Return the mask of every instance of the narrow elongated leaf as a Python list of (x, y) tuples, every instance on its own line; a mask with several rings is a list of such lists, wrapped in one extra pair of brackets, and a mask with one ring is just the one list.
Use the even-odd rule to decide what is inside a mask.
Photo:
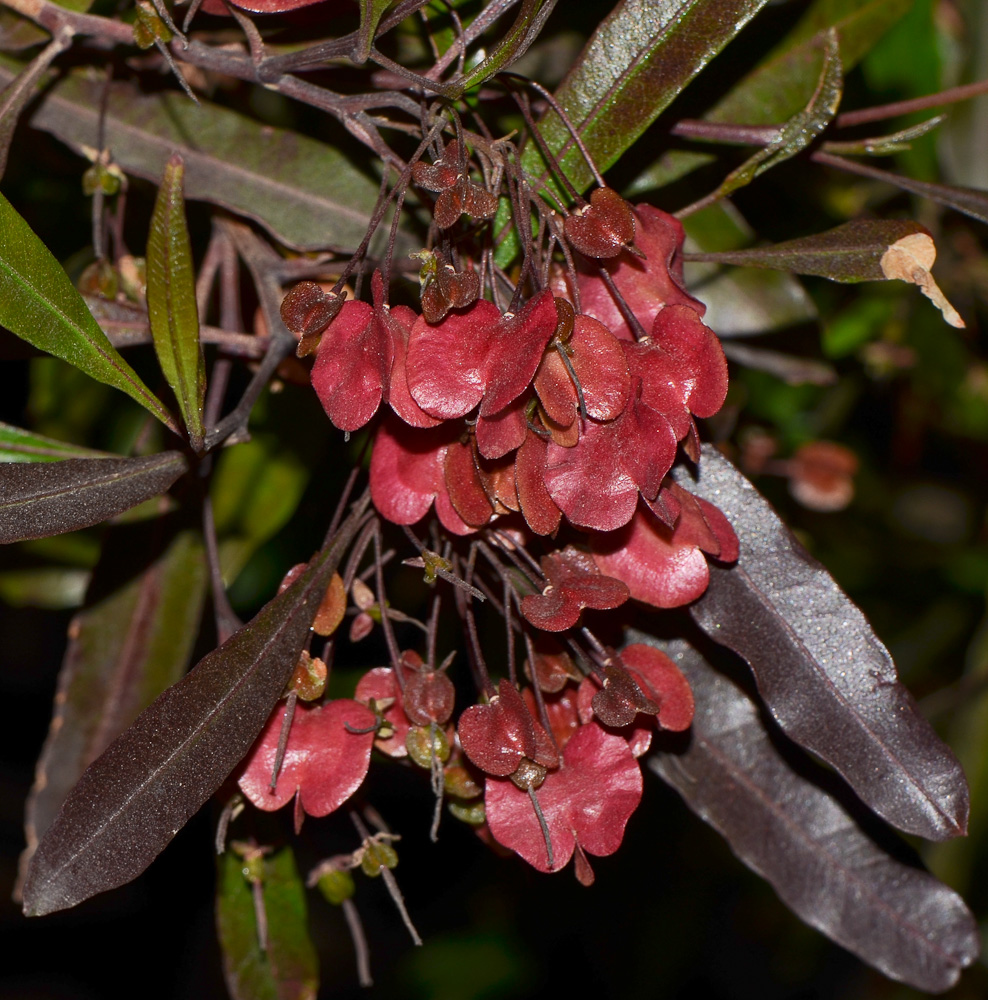
[[(707, 306), (705, 321), (722, 339), (760, 335), (814, 319), (818, 316), (814, 303), (798, 279), (791, 273), (758, 271), (733, 267), (719, 267), (715, 264), (688, 261), (685, 266), (686, 284)], [(726, 199), (710, 205), (683, 220), (687, 238), (685, 246), (688, 251), (701, 250), (701, 260), (715, 259), (718, 252), (730, 252), (751, 244), (755, 234), (731, 203)]]
[[(130, 173), (158, 183), (171, 153), (178, 152), (186, 163), (185, 197), (215, 203), (259, 222), (280, 241), (299, 250), (356, 248), (363, 236), (378, 195), (378, 183), (358, 171), (337, 149), (294, 132), (263, 125), (202, 99), (197, 106), (178, 92), (142, 93), (126, 82), (113, 83), (108, 89), (105, 120), (105, 141), (117, 166)], [(51, 86), (28, 120), (32, 126), (49, 132), (82, 154), (98, 135), (103, 82), (69, 74)], [(13, 61), (0, 58), (0, 84), (16, 76)]]
[[(610, 167), (717, 53), (746, 25), (767, 0), (621, 0), (598, 28), (556, 92), (556, 97), (601, 171)], [(544, 138), (578, 191), (586, 189), (594, 178), (564, 123), (554, 111), (547, 112), (540, 125)], [(522, 162), (530, 174), (544, 176), (544, 164), (535, 145), (527, 146)]]
[(114, 457), (108, 453), (60, 441), (8, 424), (0, 423), (0, 462), (51, 462), (71, 458), (109, 458)]
[[(290, 847), (284, 846), (244, 864), (246, 859), (229, 849), (218, 860), (219, 875), (217, 884), (216, 917), (226, 982), (232, 1000), (314, 1000), (318, 987), (318, 959), (307, 928), (305, 891)], [(244, 874), (245, 866), (257, 880), (267, 928), (266, 949), (261, 947), (257, 921), (258, 917), (253, 887)]]
[(24, 889), (24, 912), (34, 916), (73, 906), (97, 893), (122, 885), (142, 873), (187, 821), (219, 787), (253, 743), (292, 672), (330, 578), (361, 521), (368, 500), (364, 498), (346, 520), (333, 540), (314, 558), (305, 572), (216, 650), (205, 657), (183, 680), (166, 691), (93, 763), (73, 789), (32, 859)]
[[(687, 747), (684, 752), (655, 751), (648, 766), (681, 794), (689, 807), (724, 836), (737, 857), (770, 882), (784, 903), (803, 920), (890, 977), (924, 991), (941, 992), (955, 984), (961, 971), (976, 959), (980, 944), (977, 924), (959, 896), (928, 873), (886, 854), (835, 796), (827, 792), (824, 773), (766, 729), (756, 705), (742, 689), (715, 670), (688, 644), (679, 640), (665, 648), (693, 688), (697, 708)], [(632, 634), (633, 641), (643, 641), (641, 634)]]
[(836, 29), (839, 38), (841, 61), (845, 73), (854, 67), (876, 42), (912, 5), (913, 0), (816, 0), (789, 35), (705, 116), (708, 120), (759, 125), (779, 123), (787, 119), (808, 101), (820, 73), (829, 29)]
[(0, 324), (32, 345), (66, 361), (94, 378), (124, 391), (172, 429), (176, 429), (173, 420), (164, 407), (110, 343), (61, 266), (4, 196), (0, 193)]
[(843, 91), (843, 82), (838, 40), (836, 31), (832, 29), (825, 35), (824, 60), (817, 86), (807, 106), (790, 118), (771, 141), (729, 174), (718, 190), (719, 196), (725, 196), (747, 184), (762, 173), (807, 147), (826, 127), (836, 115)]
[(378, 25), (385, 11), (391, 4), (392, 0), (360, 0), (360, 18), (358, 47), (353, 58), (356, 63), (361, 64), (369, 57), (371, 48)]
[(206, 383), (204, 358), (199, 339), (199, 323), (191, 245), (185, 217), (183, 188), (184, 162), (176, 153), (166, 165), (152, 218), (147, 250), (147, 297), (149, 321), (156, 353), (164, 375), (175, 394), (194, 451), (201, 451), (204, 437), (203, 404)]
[(138, 458), (67, 459), (61, 462), (0, 465), (0, 542), (5, 543), (59, 534), (94, 525), (141, 503), (167, 490), (187, 468), (187, 461), (180, 452), (170, 451)]
[(449, 85), (448, 96), (456, 98), (469, 89), (483, 82), (499, 72), (506, 69), (526, 52), (538, 35), (557, 0), (523, 0), (512, 26), (491, 53), (461, 79), (455, 80)]
[(910, 694), (898, 681), (892, 660), (864, 617), (824, 569), (801, 546), (754, 487), (716, 450), (706, 445), (697, 482), (681, 470), (676, 477), (687, 489), (719, 506), (739, 535), (741, 556), (731, 569), (711, 565), (709, 589), (690, 609), (695, 622), (716, 641), (734, 650), (750, 664), (760, 693), (773, 716), (790, 738), (831, 764), (875, 812), (902, 830), (939, 841), (965, 833), (969, 807), (967, 786), (958, 761), (921, 714)]
[[(828, 29), (835, 28), (838, 33), (842, 66), (845, 73), (854, 67), (876, 42), (911, 6), (913, 0), (816, 0), (796, 26), (769, 55), (703, 117), (711, 121), (760, 125), (779, 124), (798, 111), (810, 98), (822, 67)], [(670, 150), (647, 170), (638, 183), (654, 187), (672, 182), (702, 163), (699, 153), (689, 150)]]
[(11, 139), (21, 112), (34, 94), (36, 86), (56, 55), (68, 48), (73, 34), (64, 28), (23, 70), (14, 80), (7, 84), (0, 95), (0, 177), (4, 174)]
[(988, 191), (923, 181), (873, 167), (867, 164), (821, 152), (813, 154), (814, 159), (846, 171), (889, 183), (903, 190), (927, 198), (988, 224)]
[(702, 254), (699, 258), (706, 262), (724, 263), (748, 267), (769, 268), (824, 277), (839, 282), (855, 282), (886, 279), (880, 263), (882, 258), (894, 243), (906, 236), (928, 232), (921, 224), (905, 220), (856, 220), (821, 233), (769, 246)]
[(196, 530), (175, 530), (164, 518), (116, 526), (109, 533), (88, 594), (87, 606), (74, 617), (69, 629), (69, 644), (62, 664), (51, 727), (36, 769), (35, 781), (26, 806), (27, 849), (21, 861), (24, 866), (53, 820), (72, 786), (112, 740), (119, 736), (152, 701), (184, 675), (198, 630), (205, 594), (206, 569), (202, 542)]

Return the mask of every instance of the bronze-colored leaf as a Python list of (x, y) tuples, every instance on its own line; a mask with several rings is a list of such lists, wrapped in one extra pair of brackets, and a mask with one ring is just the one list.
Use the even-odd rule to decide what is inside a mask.
[[(725, 837), (736, 856), (770, 883), (783, 901), (803, 920), (890, 977), (924, 991), (941, 992), (955, 984), (961, 971), (976, 959), (980, 943), (977, 925), (959, 896), (928, 873), (887, 853), (854, 816), (860, 804), (845, 805), (828, 787), (829, 775), (765, 725), (757, 706), (739, 686), (715, 670), (698, 652), (680, 640), (665, 648), (691, 685), (696, 699), (696, 713), (685, 749), (656, 751), (649, 759), (649, 767), (680, 793), (690, 808)], [(633, 642), (647, 638), (634, 632)]]
[(256, 738), (295, 668), (313, 618), (338, 562), (360, 525), (369, 499), (361, 499), (334, 537), (311, 562), (307, 570), (219, 648), (205, 657), (183, 680), (166, 691), (85, 772), (41, 842), (30, 865), (23, 892), (25, 914), (39, 915), (74, 906), (97, 893), (120, 886), (140, 875), (233, 770)]
[(149, 456), (133, 458), (76, 459), (45, 463), (13, 463), (0, 465), (0, 542), (5, 543), (59, 534), (94, 525), (167, 490), (187, 468), (187, 461), (180, 452), (169, 451)]
[(711, 564), (709, 589), (690, 609), (695, 622), (714, 640), (734, 650), (750, 664), (761, 696), (786, 735), (833, 766), (876, 813), (902, 830), (939, 841), (965, 833), (969, 811), (968, 790), (959, 762), (919, 711), (911, 695), (898, 680), (893, 662), (861, 612), (822, 567), (806, 552), (769, 505), (728, 460), (710, 446), (704, 446), (698, 481), (679, 469), (673, 476), (693, 493), (718, 505), (734, 527), (740, 540), (740, 558), (731, 569)]

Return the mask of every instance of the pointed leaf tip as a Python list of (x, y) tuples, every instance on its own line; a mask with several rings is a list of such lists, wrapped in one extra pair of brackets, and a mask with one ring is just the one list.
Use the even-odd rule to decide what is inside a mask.
[(174, 152), (167, 162), (153, 213), (147, 248), (147, 297), (149, 321), (156, 353), (164, 375), (175, 395), (194, 452), (201, 452), (205, 433), (203, 422), (203, 402), (205, 390), (205, 364), (199, 337), (199, 323), (195, 289), (195, 275), (184, 204), (184, 160)]
[(64, 360), (97, 380), (113, 386), (128, 394), (172, 430), (177, 429), (172, 416), (111, 344), (62, 267), (5, 197), (0, 193), (0, 323), (16, 335), (39, 349)]
[(25, 915), (36, 916), (72, 907), (96, 894), (123, 885), (140, 875), (230, 774), (256, 738), (291, 675), (330, 578), (361, 523), (370, 497), (363, 497), (331, 540), (301, 575), (220, 647), (205, 657), (182, 681), (167, 690), (89, 767), (71, 793), (32, 857), (23, 892)]
[(712, 447), (705, 446), (696, 483), (684, 470), (674, 470), (674, 477), (697, 495), (718, 505), (736, 530), (741, 544), (737, 564), (729, 570), (711, 563), (709, 589), (690, 609), (693, 619), (713, 640), (734, 650), (750, 664), (761, 696), (787, 736), (834, 767), (869, 807), (898, 829), (934, 840), (946, 840), (966, 832), (969, 807), (968, 787), (961, 766), (948, 746), (942, 742), (899, 680), (890, 656), (863, 615), (820, 564), (803, 549), (769, 505), (731, 463)]

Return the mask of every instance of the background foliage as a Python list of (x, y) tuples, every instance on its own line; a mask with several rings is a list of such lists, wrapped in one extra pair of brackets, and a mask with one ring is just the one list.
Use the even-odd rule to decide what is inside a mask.
[[(711, 304), (707, 322), (732, 343), (806, 358), (809, 381), (734, 364), (730, 397), (712, 429), (742, 457), (768, 435), (784, 458), (814, 439), (840, 441), (861, 461), (851, 506), (834, 514), (810, 511), (789, 495), (784, 477), (752, 474), (757, 484), (865, 612), (892, 652), (902, 677), (965, 764), (972, 788), (971, 836), (926, 851), (931, 869), (964, 896), (982, 923), (988, 918), (988, 632), (986, 628), (988, 371), (983, 332), (988, 313), (988, 265), (983, 224), (882, 182), (844, 174), (798, 155), (734, 196), (739, 214), (758, 236), (775, 242), (827, 229), (861, 213), (917, 218), (937, 237), (937, 279), (968, 325), (955, 332), (913, 288), (893, 282), (847, 286), (804, 278), (805, 296), (760, 283), (757, 297), (742, 294), (751, 271), (720, 278), (693, 264), (693, 291)], [(431, 802), (382, 769), (373, 795), (403, 820), (402, 887), (427, 946), (414, 950), (383, 892), (361, 900), (372, 952), (377, 996), (526, 997), (592, 986), (600, 997), (682, 997), (701, 988), (715, 997), (910, 996), (800, 924), (661, 783), (652, 780), (620, 853), (599, 863), (597, 884), (589, 894), (568, 877), (549, 878), (481, 850), (468, 830), (449, 823), (438, 849), (427, 843)], [(210, 817), (198, 816), (138, 883), (43, 922), (27, 923), (4, 891), (0, 919), (7, 955), (0, 976), (0, 997), (102, 997), (140, 991), (147, 997), (223, 995), (214, 929)], [(222, 455), (216, 513), (236, 611), (246, 619), (275, 590), (285, 567), (315, 546), (338, 487), (334, 437), (313, 396), (290, 387), (262, 398), (252, 421), (253, 442)], [(0, 701), (9, 713), (1, 734), (2, 886), (12, 886), (22, 840), (22, 807), (45, 732), (68, 623), (97, 559), (102, 533), (96, 529), (0, 550)], [(846, 78), (845, 109), (907, 98), (983, 77), (988, 66), (988, 14), (977, 0), (852, 3), (812, 4), (827, 24), (845, 12), (886, 13), (893, 25)], [(141, 429), (140, 416), (121, 395), (55, 360), (28, 356), (20, 342), (2, 337), (6, 376), (0, 419), (70, 443), (124, 453)], [(89, 205), (79, 186), (89, 162), (23, 120), (12, 143), (3, 190), (76, 280), (92, 260)], [(916, 178), (988, 189), (988, 97), (955, 106), (945, 124), (881, 165)], [(614, 187), (674, 211), (704, 193), (724, 177), (723, 159), (671, 180), (669, 146), (701, 156), (707, 147), (669, 139), (662, 117), (608, 175)], [(700, 116), (783, 37), (811, 5), (794, 1), (769, 6), (676, 103), (676, 118)], [(610, 4), (561, 4), (518, 70), (553, 88)], [(354, 142), (321, 116), (261, 87), (230, 82), (215, 103), (250, 115), (259, 128), (294, 130), (353, 154)], [(324, 980), (338, 995), (358, 994), (352, 956), (339, 913), (309, 899)], [(302, 191), (315, 175), (332, 175), (346, 205), (362, 190), (372, 206), (376, 181), (349, 177), (339, 162), (311, 161), (302, 139), (288, 184)], [(238, 144), (258, 186), (214, 197), (234, 209), (262, 200), (281, 132), (262, 144)], [(694, 216), (688, 228), (704, 249), (729, 249), (740, 241), (735, 217), (716, 208)], [(155, 185), (132, 178), (126, 220), (129, 245), (143, 248), (156, 195)], [(173, 92), (149, 109), (123, 103), (120, 115), (169, 114), (180, 130), (185, 99)], [(201, 256), (209, 226), (206, 205), (189, 201), (193, 255)], [(339, 204), (315, 206), (292, 224), (290, 243), (305, 247), (306, 229)], [(967, 973), (950, 996), (983, 997), (988, 979), (981, 965)], [(126, 356), (154, 384), (151, 349), (139, 347)], [(148, 178), (160, 178), (165, 159), (139, 149)], [(45, 112), (72, 116), (73, 89), (59, 85), (65, 105)], [(24, 30), (0, 9), (0, 32)], [(765, 122), (778, 122), (795, 109), (766, 111)], [(904, 128), (929, 114), (895, 121)]]

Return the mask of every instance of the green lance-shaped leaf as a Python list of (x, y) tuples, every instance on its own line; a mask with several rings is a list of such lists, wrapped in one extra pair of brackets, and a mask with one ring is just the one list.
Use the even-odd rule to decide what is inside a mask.
[[(32, 127), (51, 133), (84, 156), (103, 123), (106, 146), (112, 150), (114, 163), (126, 172), (158, 183), (173, 152), (179, 152), (185, 163), (185, 197), (220, 205), (258, 222), (280, 241), (297, 250), (353, 250), (363, 238), (378, 195), (378, 182), (362, 173), (336, 148), (286, 129), (272, 128), (202, 99), (197, 107), (182, 94), (171, 91), (144, 93), (128, 82), (116, 81), (110, 85), (83, 75), (67, 74), (49, 87), (28, 118)], [(21, 66), (0, 54), (0, 85), (14, 78)]]
[(35, 782), (25, 807), (25, 821), (29, 858), (76, 781), (112, 740), (119, 736), (152, 701), (184, 675), (198, 631), (205, 595), (206, 571), (203, 544), (197, 531), (172, 524), (173, 518), (160, 518), (115, 526), (108, 532), (87, 596), (86, 607), (74, 617), (69, 628), (69, 642), (61, 668), (51, 727), (36, 768)]
[(745, 186), (762, 173), (806, 148), (831, 122), (836, 114), (843, 93), (843, 79), (837, 32), (830, 28), (825, 37), (824, 62), (816, 88), (806, 107), (790, 118), (771, 141), (728, 175), (712, 197), (722, 198)]
[(24, 464), (16, 463), (0, 465), (0, 543), (45, 537), (94, 525), (166, 491), (187, 470), (187, 461), (180, 452), (170, 451), (149, 456), (134, 458), (68, 459), (57, 462)]
[(535, 40), (555, 5), (556, 0), (523, 0), (512, 26), (490, 54), (462, 77), (448, 83), (442, 92), (454, 100), (468, 90), (478, 85), (507, 68), (524, 54)]
[(353, 61), (358, 64), (363, 64), (369, 56), (377, 28), (384, 13), (391, 4), (393, 0), (360, 0), (360, 19), (357, 50), (353, 53)]
[(0, 463), (15, 462), (27, 463), (34, 462), (50, 462), (73, 458), (110, 458), (115, 457), (108, 453), (60, 441), (8, 424), (0, 423)]
[[(687, 740), (681, 749), (661, 749), (650, 756), (649, 767), (680, 793), (689, 807), (724, 836), (736, 856), (768, 882), (799, 917), (888, 976), (924, 991), (941, 992), (956, 984), (961, 971), (976, 959), (980, 944), (977, 924), (959, 896), (925, 871), (886, 852), (873, 837), (874, 817), (861, 818), (862, 808), (826, 773), (764, 722), (757, 703), (686, 643), (678, 640), (664, 647), (691, 684), (697, 711)], [(646, 636), (629, 632), (631, 642), (655, 642)], [(901, 844), (892, 850), (901, 856)]]
[(715, 641), (732, 649), (748, 662), (762, 697), (776, 721), (790, 738), (828, 762), (878, 815), (901, 830), (934, 840), (944, 840), (965, 833), (969, 809), (968, 788), (959, 762), (922, 715), (907, 689), (898, 681), (893, 661), (865, 618), (825, 570), (801, 546), (767, 502), (727, 459), (709, 445), (704, 447), (697, 481), (681, 469), (674, 477), (691, 492), (717, 505), (733, 524), (740, 541), (740, 559), (730, 568), (711, 565), (709, 589), (689, 610), (696, 622)]
[(786, 120), (805, 105), (819, 78), (826, 49), (828, 32), (833, 29), (838, 34), (842, 67), (845, 73), (854, 67), (882, 36), (913, 5), (913, 0), (816, 0), (793, 29), (768, 56), (704, 116), (707, 120), (758, 125), (779, 123)]
[[(600, 170), (608, 169), (688, 84), (764, 5), (767, 0), (622, 0), (599, 26), (555, 94)], [(556, 112), (549, 110), (539, 124), (544, 137), (574, 186), (582, 192), (594, 178), (567, 128)], [(538, 187), (549, 175), (535, 144), (527, 145), (522, 162)]]
[[(807, 104), (819, 79), (829, 30), (836, 29), (839, 38), (841, 62), (845, 73), (851, 70), (882, 36), (912, 5), (913, 0), (816, 0), (793, 29), (776, 48), (704, 115), (704, 119), (715, 122), (760, 125), (774, 125), (785, 121)], [(670, 150), (648, 168), (632, 186), (638, 190), (654, 189), (670, 183), (704, 163), (709, 157), (691, 150)]]
[(203, 405), (205, 389), (205, 362), (199, 338), (199, 325), (191, 245), (185, 216), (183, 188), (184, 162), (177, 154), (171, 157), (166, 165), (152, 218), (147, 250), (147, 298), (149, 319), (154, 346), (164, 375), (175, 394), (194, 451), (201, 452), (204, 438)]
[(25, 914), (39, 915), (70, 907), (98, 893), (123, 885), (141, 874), (230, 774), (255, 740), (294, 669), (331, 576), (360, 525), (368, 502), (366, 496), (346, 519), (330, 543), (315, 556), (306, 571), (215, 651), (207, 655), (184, 679), (161, 695), (88, 769), (68, 797), (60, 813), (40, 843), (29, 868), (23, 892)]
[[(232, 1000), (313, 1000), (318, 990), (318, 959), (307, 928), (306, 893), (290, 847), (284, 846), (271, 852), (252, 854), (250, 863), (245, 865), (245, 858), (229, 847), (218, 859), (216, 915), (225, 979)], [(266, 923), (266, 948), (261, 946), (258, 924), (258, 906), (263, 906), (263, 918)], [(244, 874), (245, 867), (256, 881), (256, 887)]]
[(110, 343), (61, 266), (4, 196), (0, 193), (0, 324), (39, 349), (63, 359), (99, 381), (109, 384), (127, 393), (173, 430), (178, 430), (171, 415)]

